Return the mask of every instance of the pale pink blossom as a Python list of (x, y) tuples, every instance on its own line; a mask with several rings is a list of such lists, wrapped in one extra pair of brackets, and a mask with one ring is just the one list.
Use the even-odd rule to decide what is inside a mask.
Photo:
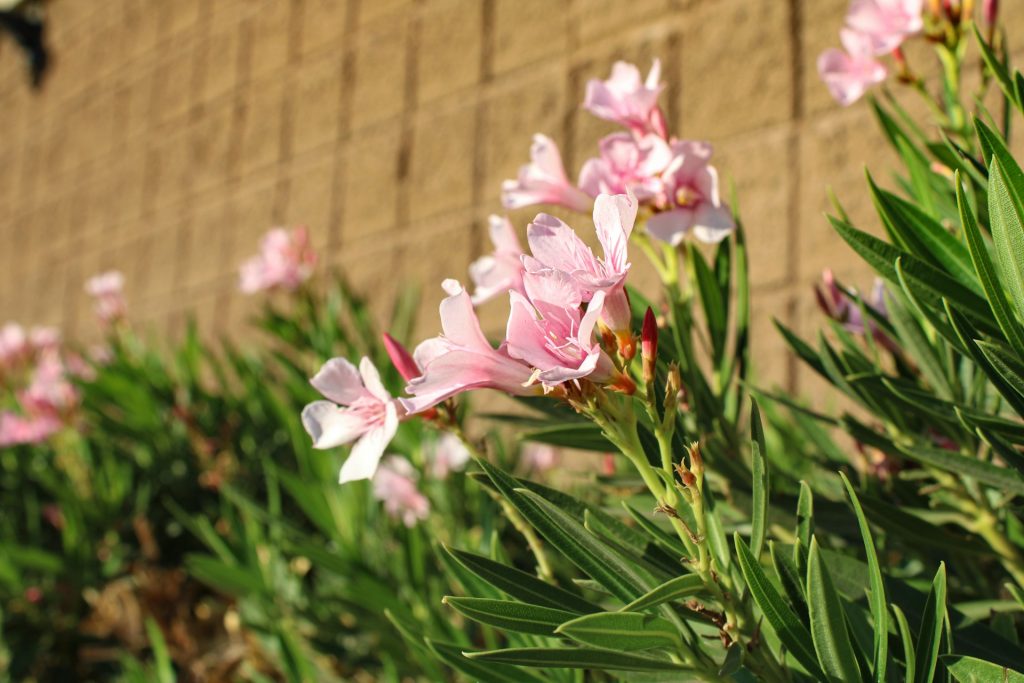
[(537, 394), (536, 388), (527, 386), (532, 372), (530, 367), (510, 357), (504, 344), (495, 350), (483, 334), (469, 294), (455, 280), (447, 280), (443, 285), (449, 296), (439, 305), (443, 335), (421, 343), (414, 352), (414, 358), (423, 371), (423, 375), (409, 382), (406, 390), (413, 397), (399, 399), (409, 414), (422, 412), (464, 391), (481, 388), (491, 388), (518, 395)]
[(610, 78), (606, 80), (592, 79), (588, 82), (583, 106), (597, 117), (617, 123), (640, 135), (652, 132), (662, 137), (667, 137), (664, 116), (658, 105), (658, 98), (664, 86), (660, 83), (660, 61), (655, 59), (646, 80), (642, 79), (638, 67), (618, 60), (613, 66)]
[(648, 232), (658, 240), (677, 246), (691, 233), (697, 240), (707, 243), (718, 243), (734, 230), (735, 224), (729, 207), (720, 200), (718, 172), (710, 163), (713, 148), (705, 142), (689, 141), (677, 141), (672, 144), (673, 159), (662, 176), (665, 189), (665, 203), (662, 211), (652, 216), (647, 223)]
[(521, 167), (517, 179), (504, 181), (502, 185), (502, 204), (507, 209), (515, 209), (538, 204), (549, 204), (562, 206), (577, 211), (588, 211), (591, 206), (591, 199), (582, 191), (571, 184), (566, 174), (560, 153), (554, 141), (544, 135), (535, 134), (530, 151), (531, 162)]
[(451, 472), (463, 470), (471, 458), (470, 452), (461, 439), (447, 431), (439, 437), (433, 444), (432, 448), (428, 453), (428, 468), (431, 476), (437, 479), (446, 479)]
[(418, 474), (409, 461), (401, 456), (390, 455), (380, 463), (373, 477), (373, 496), (383, 502), (385, 511), (393, 518), (401, 520), (406, 527), (412, 527), (429, 516), (430, 508), (429, 500), (417, 489)]
[(273, 228), (262, 238), (260, 245), (260, 253), (243, 264), (240, 270), (240, 289), (247, 294), (265, 290), (280, 289), (294, 291), (312, 276), (317, 257), (311, 247), (308, 231), (303, 225), (290, 231), (284, 228)]
[(61, 337), (60, 332), (57, 328), (51, 327), (33, 327), (30, 331), (29, 336), (29, 340), (32, 347), (36, 352), (42, 352), (55, 351), (59, 346)]
[(639, 138), (625, 133), (615, 133), (602, 139), (599, 144), (600, 156), (589, 160), (582, 167), (579, 180), (579, 187), (589, 195), (595, 197), (601, 194), (625, 194), (631, 191), (641, 204), (655, 199), (663, 193), (661, 174), (672, 160), (672, 154), (669, 145), (659, 135), (649, 134)]
[[(837, 283), (831, 270), (827, 269), (822, 273), (823, 288), (816, 288), (815, 293), (819, 305), (829, 317), (841, 323), (851, 333), (862, 335), (868, 330), (877, 338), (882, 334), (874, 320), (865, 320), (861, 309), (856, 300), (850, 298)], [(881, 278), (876, 277), (870, 294), (862, 300), (864, 305), (883, 318), (888, 318), (888, 313), (885, 298), (886, 286)]]
[(42, 443), (62, 428), (62, 422), (56, 415), (45, 413), (36, 415), (24, 416), (8, 411), (0, 412), (0, 447), (7, 447), (17, 445)]
[(27, 387), (20, 393), (19, 400), (26, 412), (35, 415), (64, 413), (76, 404), (78, 399), (78, 392), (68, 378), (65, 367), (59, 356), (54, 350), (40, 355), (32, 372), (31, 379)]
[(603, 250), (603, 257), (599, 259), (568, 225), (553, 216), (541, 213), (528, 228), (527, 237), (532, 255), (522, 258), (528, 272), (560, 271), (568, 275), (579, 289), (582, 302), (589, 302), (597, 292), (603, 292), (602, 320), (612, 331), (630, 329), (631, 315), (624, 284), (630, 266), (626, 247), (636, 219), (638, 205), (635, 197), (624, 195), (599, 195), (594, 203), (593, 218), (598, 238)]
[(94, 300), (94, 310), (99, 320), (104, 323), (112, 323), (120, 319), (125, 315), (126, 309), (123, 292), (124, 282), (123, 275), (118, 271), (109, 271), (95, 276), (86, 281), (85, 290)]
[(842, 29), (839, 36), (846, 51), (833, 48), (825, 51), (818, 58), (817, 65), (819, 76), (826, 85), (834, 99), (843, 106), (848, 106), (863, 96), (869, 87), (885, 80), (887, 73), (886, 67), (875, 59), (871, 50), (870, 39), (861, 34), (849, 29)]
[(548, 388), (570, 380), (576, 380), (590, 376), (598, 382), (610, 379), (615, 369), (611, 360), (595, 339), (595, 328), (602, 312), (605, 293), (599, 290), (593, 294), (585, 313), (581, 314), (581, 291), (570, 275), (564, 272), (548, 270), (540, 273), (527, 273), (524, 280), (528, 298), (516, 292), (511, 293), (511, 307), (506, 336), (509, 355), (525, 362), (536, 369), (535, 378)]
[(469, 266), (469, 275), (475, 286), (472, 298), (474, 305), (479, 305), (490, 299), (509, 291), (522, 291), (523, 266), (521, 260), (523, 252), (513, 226), (507, 218), (494, 215), (489, 217), (489, 234), (495, 248), (494, 253), (480, 257)]
[(371, 361), (364, 357), (361, 361), (358, 369), (346, 359), (336, 358), (327, 361), (310, 382), (326, 399), (307, 404), (302, 413), (302, 424), (312, 438), (314, 448), (327, 449), (354, 442), (352, 449), (340, 472), (339, 483), (372, 478), (385, 449), (395, 435), (403, 409), (382, 384), (377, 370)]
[(11, 367), (26, 359), (31, 353), (29, 338), (22, 326), (18, 323), (8, 322), (0, 330), (0, 369)]
[(852, 0), (846, 16), (846, 26), (861, 36), (873, 54), (880, 55), (888, 53), (900, 46), (905, 39), (923, 30), (923, 0)]
[(519, 457), (519, 461), (526, 470), (533, 473), (543, 473), (553, 468), (561, 458), (561, 454), (558, 448), (548, 444), (533, 442), (528, 442), (522, 446)]

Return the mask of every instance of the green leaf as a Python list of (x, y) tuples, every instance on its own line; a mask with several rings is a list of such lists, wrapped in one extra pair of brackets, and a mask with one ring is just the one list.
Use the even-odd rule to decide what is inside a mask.
[(265, 586), (259, 574), (244, 567), (229, 565), (213, 557), (200, 555), (188, 555), (186, 559), (186, 566), (189, 572), (200, 581), (235, 596), (242, 597), (255, 593), (261, 593), (265, 591)]
[(975, 279), (970, 257), (966, 247), (940, 223), (911, 203), (879, 188), (869, 174), (868, 179), (876, 207), (885, 222), (903, 245), (904, 250), (924, 258), (928, 257), (932, 264), (943, 269), (964, 285), (980, 293)]
[(806, 554), (810, 546), (810, 540), (814, 533), (813, 493), (810, 487), (805, 481), (801, 481), (797, 509), (797, 520), (796, 537), (802, 547), (802, 557), (797, 558), (797, 567), (806, 568)]
[(899, 452), (913, 460), (964, 476), (972, 477), (980, 482), (997, 488), (1003, 491), (1024, 496), (1024, 478), (1016, 471), (952, 451), (919, 444), (898, 444)]
[(905, 681), (914, 681), (916, 668), (916, 658), (913, 639), (909, 625), (905, 616), (901, 609), (895, 603), (891, 606), (893, 611), (903, 647), (904, 652), (905, 674)]
[(697, 574), (687, 574), (672, 579), (653, 589), (636, 600), (624, 606), (620, 611), (634, 612), (663, 604), (663, 603), (699, 593), (704, 589), (703, 579)]
[(541, 680), (521, 669), (490, 661), (479, 661), (471, 656), (476, 653), (465, 652), (458, 646), (429, 639), (425, 639), (426, 645), (437, 658), (447, 665), (465, 674), (473, 681), (483, 683), (539, 683)]
[(531, 667), (587, 669), (628, 671), (682, 671), (688, 668), (668, 660), (647, 656), (590, 648), (513, 648), (509, 649), (475, 652), (464, 652), (465, 656), (475, 661), (493, 662)]
[(738, 564), (753, 598), (776, 634), (797, 661), (813, 676), (823, 679), (816, 656), (811, 645), (811, 635), (766, 576), (757, 561), (739, 535), (735, 532), (734, 539)]
[(622, 504), (629, 514), (657, 545), (670, 554), (679, 557), (687, 556), (687, 551), (678, 538), (666, 532), (655, 524), (653, 521), (631, 506), (626, 501), (622, 501)]
[(972, 657), (957, 655), (943, 655), (940, 660), (955, 680), (964, 683), (985, 683), (990, 681), (994, 683), (1024, 683), (1024, 674), (996, 664)]
[(841, 681), (861, 681), (861, 675), (853, 649), (851, 637), (846, 625), (844, 608), (822, 559), (816, 539), (812, 537), (808, 558), (807, 595), (812, 640), (819, 662), (830, 680)]
[(506, 630), (540, 635), (551, 636), (559, 625), (578, 616), (573, 612), (534, 605), (522, 602), (466, 597), (445, 596), (441, 602), (450, 606), (458, 612), (469, 618), (482, 623)]
[(1003, 284), (999, 280), (986, 244), (964, 195), (959, 175), (956, 175), (955, 183), (960, 217), (971, 258), (996, 321), (1006, 338), (1017, 353), (1024, 356), (1024, 332), (1010, 307)]
[(764, 432), (756, 399), (752, 397), (750, 423), (751, 427), (752, 473), (752, 490), (753, 498), (751, 524), (751, 541), (750, 546), (752, 554), (756, 557), (760, 557), (766, 534), (768, 508), (769, 478), (766, 457), (766, 449)]
[(571, 517), (538, 495), (525, 489), (517, 489), (514, 493), (522, 497), (527, 504), (522, 506), (521, 511), (546, 539), (580, 569), (604, 586), (623, 602), (631, 602), (654, 587), (655, 581), (632, 562), (624, 558)]
[(931, 590), (929, 594), (915, 648), (917, 660), (915, 683), (931, 683), (935, 672), (943, 630), (946, 619), (946, 572), (944, 563), (940, 563), (940, 567), (934, 578)]
[(996, 157), (991, 161), (988, 193), (990, 219), (997, 266), (1003, 283), (1010, 293), (1009, 299), (1016, 305), (1018, 317), (1024, 316), (1024, 223), (1024, 219), (1018, 187), (1011, 187), (1000, 162)]
[(464, 551), (446, 548), (447, 552), (464, 567), (481, 579), (510, 596), (529, 603), (577, 613), (587, 613), (600, 612), (601, 608), (568, 591), (547, 583), (528, 573), (515, 568), (509, 567), (485, 557)]
[(165, 639), (159, 626), (153, 618), (147, 617), (145, 621), (145, 627), (150, 646), (153, 653), (154, 664), (156, 671), (156, 679), (158, 683), (174, 683), (177, 679)]
[(646, 613), (622, 611), (587, 615), (576, 618), (560, 625), (555, 632), (587, 646), (614, 650), (629, 651), (645, 650), (656, 648), (678, 648), (681, 643), (680, 635), (672, 623), (663, 618)]
[(948, 302), (944, 302), (947, 317), (961, 344), (965, 351), (978, 365), (988, 377), (997, 390), (1020, 415), (1024, 415), (1024, 398), (1007, 380), (997, 367), (993, 365), (988, 356), (980, 347), (976, 341), (979, 337), (978, 333), (961, 313), (950, 306)]
[(795, 564), (781, 549), (777, 551), (778, 547), (774, 541), (769, 541), (769, 550), (775, 572), (790, 603), (797, 611), (800, 617), (806, 621), (807, 614), (806, 597), (804, 593), (803, 581), (798, 574)]
[(982, 55), (983, 60), (989, 70), (994, 76), (1006, 98), (1020, 109), (1021, 105), (1012, 80), (1006, 67), (997, 57), (990, 46), (983, 38), (977, 24), (974, 24), (974, 33)]
[(699, 250), (690, 241), (686, 262), (692, 269), (692, 275), (697, 287), (706, 318), (712, 346), (712, 362), (717, 366), (722, 356), (728, 332), (727, 321), (727, 313), (721, 292), (713, 274)]
[(884, 683), (888, 660), (888, 612), (884, 584), (871, 532), (857, 496), (845, 473), (839, 473), (848, 494), (857, 519), (864, 546), (869, 571), (870, 589), (869, 601), (873, 623), (874, 637), (873, 666), (874, 680), (880, 683)]
[(916, 296), (923, 303), (937, 310), (942, 308), (941, 300), (945, 298), (953, 303), (978, 326), (990, 332), (997, 329), (995, 323), (984, 314), (988, 309), (987, 302), (979, 295), (943, 272), (912, 255), (893, 246), (834, 217), (830, 217), (833, 227), (848, 244), (859, 254), (885, 279), (895, 284), (901, 284), (896, 268), (897, 259), (902, 262), (902, 274), (905, 280), (914, 286)]

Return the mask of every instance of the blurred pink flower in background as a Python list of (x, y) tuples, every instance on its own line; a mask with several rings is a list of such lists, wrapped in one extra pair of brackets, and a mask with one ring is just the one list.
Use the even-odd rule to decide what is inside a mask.
[(41, 443), (61, 429), (63, 423), (57, 415), (47, 413), (36, 415), (24, 416), (8, 411), (1, 411), (0, 416), (0, 447), (7, 447), (15, 445)]
[(923, 30), (923, 0), (851, 0), (846, 17), (846, 25), (869, 41), (870, 48), (875, 55), (885, 54), (897, 48), (909, 37)]
[(534, 442), (526, 442), (520, 450), (519, 461), (525, 470), (534, 473), (543, 473), (553, 468), (561, 458), (560, 450), (552, 445)]
[(517, 179), (504, 181), (502, 185), (502, 204), (507, 209), (515, 209), (538, 204), (552, 204), (583, 212), (590, 210), (592, 203), (587, 194), (571, 184), (566, 174), (560, 153), (554, 141), (544, 135), (538, 134), (534, 136), (530, 151), (531, 162), (521, 167)]
[(819, 56), (817, 63), (819, 75), (826, 85), (834, 99), (843, 106), (847, 106), (860, 99), (870, 86), (884, 81), (887, 75), (887, 68), (875, 59), (870, 49), (870, 39), (849, 29), (842, 29), (839, 36), (846, 51), (835, 48), (828, 49)]
[(346, 359), (338, 358), (328, 360), (310, 382), (327, 399), (308, 404), (302, 411), (302, 424), (313, 439), (314, 448), (327, 449), (356, 441), (340, 471), (339, 484), (373, 477), (385, 449), (396, 433), (402, 408), (381, 383), (378, 371), (370, 360), (363, 357), (358, 369)]
[(283, 228), (274, 228), (263, 237), (260, 244), (260, 253), (244, 263), (240, 269), (240, 289), (247, 294), (266, 290), (279, 289), (294, 291), (312, 276), (317, 254), (311, 248), (307, 227), (300, 226), (290, 230)]
[(651, 131), (664, 138), (666, 134), (664, 117), (658, 106), (658, 98), (663, 88), (660, 82), (660, 61), (655, 59), (646, 80), (642, 79), (638, 67), (620, 60), (613, 65), (611, 76), (606, 80), (592, 79), (588, 82), (583, 106), (597, 117), (620, 124), (641, 136)]
[[(831, 318), (842, 324), (850, 333), (862, 335), (869, 329), (876, 338), (881, 334), (876, 323), (870, 319), (865, 322), (860, 306), (837, 284), (833, 272), (827, 268), (822, 275), (823, 287), (815, 287), (815, 294), (820, 308)], [(888, 315), (885, 299), (885, 284), (881, 278), (875, 278), (870, 294), (862, 299), (864, 305), (882, 317), (887, 319)]]
[(718, 172), (710, 163), (712, 148), (708, 143), (693, 141), (677, 141), (672, 143), (673, 159), (662, 176), (665, 195), (664, 210), (650, 217), (647, 224), (648, 232), (658, 240), (677, 246), (692, 232), (695, 238), (706, 243), (718, 243), (734, 230), (735, 224), (729, 207), (720, 200)]
[(98, 318), (102, 323), (109, 324), (121, 319), (125, 315), (126, 309), (123, 292), (124, 284), (123, 275), (118, 271), (108, 271), (95, 276), (86, 281), (85, 288), (86, 293), (94, 299), (94, 309)]
[(445, 480), (451, 472), (463, 470), (471, 457), (470, 452), (461, 439), (449, 432), (445, 432), (433, 444), (428, 454), (428, 470), (433, 478)]
[(14, 366), (27, 358), (31, 352), (28, 335), (20, 324), (8, 321), (0, 330), (0, 370)]
[(522, 291), (523, 267), (521, 260), (523, 252), (513, 226), (507, 218), (493, 215), (489, 217), (489, 235), (496, 250), (491, 254), (482, 256), (469, 266), (469, 275), (475, 286), (472, 301), (475, 306), (509, 291)]
[(413, 527), (419, 521), (424, 520), (429, 516), (430, 502), (417, 488), (418, 474), (409, 461), (403, 457), (389, 454), (380, 464), (372, 480), (374, 497), (382, 502), (386, 511), (392, 518), (400, 519), (406, 527)]

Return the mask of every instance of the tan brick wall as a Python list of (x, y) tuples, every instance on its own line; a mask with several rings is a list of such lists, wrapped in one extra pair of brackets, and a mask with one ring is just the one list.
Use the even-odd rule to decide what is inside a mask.
[[(485, 217), (498, 209), (498, 184), (526, 160), (531, 133), (544, 132), (559, 141), (572, 174), (610, 128), (579, 108), (587, 78), (605, 76), (614, 59), (663, 60), (669, 85), (665, 103), (675, 132), (715, 142), (720, 172), (736, 183), (752, 246), (756, 356), (763, 378), (793, 387), (799, 379), (769, 321), (774, 315), (807, 332), (817, 323), (808, 286), (827, 264), (852, 280), (866, 273), (826, 226), (826, 185), (840, 186), (850, 214), (873, 225), (860, 170), (868, 163), (884, 178), (890, 162), (864, 104), (843, 111), (830, 101), (814, 70), (816, 54), (835, 42), (846, 0), (111, 0), (56, 0), (50, 4), (50, 43), (57, 61), (43, 92), (32, 95), (24, 85), (20, 56), (6, 40), (0, 48), (0, 128), (0, 320), (58, 324), (80, 339), (96, 333), (81, 286), (86, 276), (110, 267), (126, 272), (133, 319), (162, 328), (194, 310), (205, 333), (219, 333), (236, 326), (255, 306), (236, 292), (236, 268), (270, 225), (307, 223), (330, 265), (338, 266), (384, 310), (400, 275), (425, 286), (420, 332), (433, 334), (440, 277), (463, 276), (469, 260), (486, 249)], [(534, 211), (519, 211), (513, 218), (521, 228)], [(487, 311), (488, 323), (500, 324), (501, 311)]]

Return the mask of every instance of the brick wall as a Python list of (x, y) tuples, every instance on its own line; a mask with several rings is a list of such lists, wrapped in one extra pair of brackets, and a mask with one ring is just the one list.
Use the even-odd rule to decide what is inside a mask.
[[(0, 126), (0, 319), (62, 325), (72, 337), (86, 338), (97, 333), (81, 287), (87, 276), (112, 267), (125, 272), (133, 319), (158, 329), (173, 328), (192, 310), (207, 335), (236, 329), (255, 304), (236, 293), (236, 268), (269, 226), (307, 223), (328, 264), (339, 267), (385, 311), (400, 274), (425, 285), (421, 333), (434, 333), (440, 277), (463, 276), (469, 260), (486, 250), (485, 216), (499, 209), (498, 186), (527, 159), (530, 134), (544, 131), (560, 144), (572, 175), (609, 127), (579, 109), (586, 79), (605, 76), (616, 58), (637, 61), (644, 70), (658, 56), (666, 66), (666, 106), (674, 131), (715, 142), (719, 172), (735, 182), (752, 247), (756, 357), (762, 378), (793, 387), (802, 381), (769, 322), (774, 315), (805, 331), (818, 324), (809, 287), (827, 264), (851, 281), (867, 284), (863, 269), (826, 226), (826, 185), (840, 186), (849, 213), (873, 225), (861, 174), (866, 163), (884, 177), (891, 162), (864, 104), (843, 110), (830, 101), (814, 70), (816, 54), (835, 42), (845, 0), (110, 0), (56, 0), (50, 4), (50, 40), (56, 63), (41, 94), (25, 87), (20, 56), (6, 40), (0, 48)], [(521, 229), (535, 211), (520, 211), (512, 217)], [(501, 310), (484, 312), (491, 325), (500, 324)]]

